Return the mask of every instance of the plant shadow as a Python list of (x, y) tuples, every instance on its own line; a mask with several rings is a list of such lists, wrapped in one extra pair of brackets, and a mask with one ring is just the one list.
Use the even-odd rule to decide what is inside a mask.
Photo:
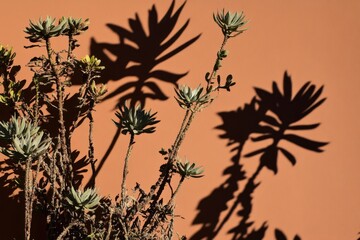
[[(182, 3), (178, 8), (175, 8), (175, 0), (173, 0), (165, 14), (160, 19), (155, 4), (148, 12), (148, 18), (147, 20), (148, 28), (146, 32), (138, 14), (128, 20), (130, 29), (129, 30), (121, 26), (110, 23), (106, 26), (118, 36), (119, 43), (114, 44), (110, 43), (98, 42), (93, 38), (91, 39), (90, 50), (91, 55), (94, 55), (100, 59), (105, 68), (97, 82), (105, 84), (109, 82), (114, 81), (118, 83), (117, 88), (106, 95), (103, 100), (104, 101), (117, 97), (117, 105), (121, 105), (128, 101), (130, 105), (141, 104), (143, 107), (148, 99), (163, 101), (168, 99), (167, 95), (160, 87), (161, 84), (169, 84), (177, 88), (180, 79), (187, 75), (187, 72), (183, 73), (174, 73), (163, 69), (158, 65), (174, 57), (179, 53), (187, 48), (199, 39), (200, 34), (180, 44), (177, 43), (189, 24), (189, 19), (178, 28), (176, 27), (180, 15), (186, 3)], [(104, 155), (93, 169), (92, 175), (85, 187), (91, 187), (95, 185), (95, 180), (108, 158), (120, 136), (121, 129), (117, 129)]]
[[(282, 146), (282, 142), (286, 141), (304, 149), (316, 152), (322, 152), (324, 146), (329, 143), (316, 141), (299, 136), (297, 132), (312, 130), (318, 127), (319, 123), (305, 125), (297, 123), (324, 103), (325, 98), (321, 98), (323, 87), (319, 88), (307, 81), (294, 95), (291, 78), (285, 71), (283, 82), (283, 88), (281, 92), (276, 82), (272, 83), (272, 92), (259, 88), (255, 88), (256, 96), (248, 103), (234, 111), (218, 113), (223, 123), (215, 128), (224, 132), (219, 137), (228, 140), (228, 146), (232, 147), (231, 151), (236, 153), (231, 159), (231, 165), (224, 170), (223, 174), (227, 179), (200, 201), (197, 208), (198, 212), (193, 221), (193, 225), (201, 225), (200, 229), (191, 236), (190, 240), (211, 239), (216, 239), (219, 233), (225, 229), (231, 229), (226, 233), (234, 240), (260, 240), (264, 238), (268, 228), (267, 221), (258, 228), (254, 227), (254, 223), (251, 219), (253, 193), (261, 183), (256, 179), (262, 171), (270, 170), (276, 175), (278, 171), (277, 164), (279, 153), (283, 154), (294, 166), (297, 161), (296, 157), (289, 151)], [(248, 158), (258, 156), (259, 163), (254, 173), (248, 173), (243, 169), (242, 158)], [(246, 143), (264, 145), (253, 152), (243, 154), (243, 150)], [(274, 235), (276, 240), (287, 240), (286, 235), (280, 229), (275, 229)], [(237, 226), (227, 226), (229, 220), (234, 218), (239, 219)], [(302, 240), (297, 234), (293, 240)]]

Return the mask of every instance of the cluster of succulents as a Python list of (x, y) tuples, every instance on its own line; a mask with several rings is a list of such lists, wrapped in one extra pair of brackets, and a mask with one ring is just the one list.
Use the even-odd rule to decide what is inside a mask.
[(10, 141), (11, 148), (2, 148), (1, 151), (6, 156), (20, 160), (25, 159), (29, 157), (35, 158), (41, 155), (48, 149), (51, 144), (51, 139), (44, 134), (37, 125), (33, 123), (25, 118), (17, 118), (13, 116), (8, 122), (0, 121), (0, 139)]
[(10, 101), (11, 102), (15, 103), (20, 101), (22, 97), (22, 89), (25, 83), (24, 81), (15, 82), (10, 80), (8, 83), (7, 89), (7, 93), (4, 93), (0, 94), (0, 102), (6, 105), (8, 105)]
[(43, 20), (41, 17), (37, 22), (30, 21), (30, 26), (25, 28), (24, 32), (29, 35), (25, 37), (32, 42), (40, 42), (44, 40), (62, 35), (78, 35), (87, 30), (89, 25), (89, 19), (82, 20), (81, 18), (77, 19), (70, 17), (62, 17), (56, 25), (56, 19), (48, 16)]
[(91, 57), (88, 55), (87, 55), (79, 61), (78, 62), (79, 66), (81, 70), (84, 74), (88, 74), (94, 72), (99, 72), (104, 69), (105, 69), (105, 67), (100, 65), (101, 64), (101, 60), (92, 55)]
[(89, 93), (91, 97), (95, 102), (99, 102), (104, 95), (106, 94), (107, 90), (107, 88), (105, 84), (101, 84), (100, 87), (98, 87), (96, 86), (96, 82), (93, 80), (91, 83), (89, 90)]
[(126, 103), (122, 106), (119, 106), (119, 111), (114, 114), (119, 118), (120, 122), (114, 122), (121, 130), (123, 134), (129, 133), (133, 135), (138, 135), (144, 133), (153, 133), (156, 127), (152, 126), (161, 121), (157, 120), (155, 116), (158, 113), (151, 113), (151, 110), (147, 111), (143, 109), (141, 105), (131, 106), (128, 107)]
[(89, 188), (83, 191), (79, 190), (81, 189), (75, 190), (74, 186), (73, 188), (72, 186), (68, 195), (65, 199), (68, 205), (72, 207), (76, 210), (85, 210), (92, 211), (96, 209), (100, 202), (101, 198), (98, 194), (96, 190), (96, 189)]
[(11, 66), (16, 55), (16, 54), (11, 47), (6, 47), (0, 44), (0, 67), (4, 66), (4, 67), (8, 68), (7, 67)]
[(56, 19), (48, 16), (44, 20), (41, 18), (36, 22), (32, 22), (30, 19), (30, 26), (25, 28), (24, 32), (29, 35), (25, 37), (34, 43), (36, 42), (40, 42), (44, 40), (61, 35), (65, 29), (66, 21), (62, 21), (58, 24), (56, 25), (55, 23)]
[(62, 34), (67, 35), (74, 35), (72, 36), (78, 35), (86, 31), (89, 27), (90, 22), (88, 18), (84, 20), (81, 18), (66, 17), (62, 17), (59, 22), (63, 22), (63, 21), (67, 24)]
[(7, 140), (11, 140), (12, 138), (19, 137), (29, 132), (31, 136), (32, 135), (38, 134), (40, 131), (40, 127), (33, 123), (29, 120), (26, 118), (12, 116), (9, 121), (0, 121), (0, 139)]

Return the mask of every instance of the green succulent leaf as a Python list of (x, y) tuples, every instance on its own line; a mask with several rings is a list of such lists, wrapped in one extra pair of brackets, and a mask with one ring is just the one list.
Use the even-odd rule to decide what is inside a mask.
[(101, 197), (98, 194), (96, 189), (89, 188), (83, 191), (79, 190), (81, 189), (75, 190), (75, 187), (71, 187), (70, 191), (65, 199), (68, 205), (69, 205), (77, 210), (86, 210), (93, 211), (96, 209), (100, 202)]
[(126, 106), (129, 104), (125, 103), (123, 106), (119, 106), (119, 111), (114, 114), (119, 118), (119, 122), (113, 121), (117, 126), (121, 128), (123, 134), (127, 134), (128, 132), (131, 134), (138, 135), (144, 133), (152, 133), (156, 131), (154, 125), (161, 121), (157, 120), (155, 116), (158, 113), (151, 113), (151, 111), (145, 111), (140, 105), (132, 106)]
[(195, 106), (202, 106), (210, 102), (211, 100), (210, 93), (208, 92), (202, 94), (203, 90), (204, 90), (203, 87), (199, 86), (197, 88), (193, 89), (185, 85), (183, 85), (176, 89), (175, 88), (175, 92), (177, 96), (178, 97), (174, 97), (180, 106), (181, 107), (185, 109), (189, 109)]
[(177, 171), (182, 177), (187, 178), (189, 177), (194, 178), (199, 178), (204, 176), (202, 175), (201, 175), (204, 171), (205, 170), (201, 167), (196, 167), (195, 163), (190, 163), (190, 162), (186, 160), (185, 162), (177, 161), (176, 164), (176, 169)]
[(239, 34), (247, 30), (242, 27), (247, 23), (247, 22), (243, 13), (244, 12), (238, 13), (239, 12), (232, 13), (228, 11), (223, 10), (222, 12), (214, 13), (213, 16), (214, 21), (216, 22), (221, 29), (224, 35), (228, 37), (234, 37)]
[(56, 37), (62, 34), (66, 27), (66, 20), (61, 20), (56, 26), (54, 23), (56, 19), (51, 17), (47, 16), (45, 20), (44, 21), (41, 17), (38, 21), (39, 22), (34, 22), (30, 20), (29, 26), (25, 28), (24, 32), (27, 34), (26, 38), (30, 40), (32, 42), (40, 42), (44, 40), (46, 40), (53, 37)]

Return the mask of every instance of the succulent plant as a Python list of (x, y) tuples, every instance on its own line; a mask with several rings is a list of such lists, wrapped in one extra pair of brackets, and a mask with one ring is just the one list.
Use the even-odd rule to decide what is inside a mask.
[(89, 74), (92, 72), (98, 72), (104, 69), (105, 69), (105, 67), (100, 65), (101, 64), (101, 60), (92, 55), (91, 57), (88, 55), (87, 55), (79, 61), (78, 62), (79, 65), (81, 70), (84, 74)]
[(10, 104), (8, 103), (10, 102), (15, 103), (20, 101), (22, 97), (22, 88), (24, 87), (25, 83), (25, 81), (18, 81), (18, 82), (10, 80), (9, 82), (8, 80), (7, 90), (5, 93), (1, 93), (0, 96), (0, 102), (6, 105)]
[(137, 135), (144, 133), (154, 133), (155, 129), (154, 125), (160, 121), (155, 118), (156, 113), (151, 113), (151, 111), (145, 111), (140, 105), (132, 106), (127, 107), (125, 103), (123, 106), (119, 106), (119, 111), (114, 114), (118, 117), (120, 121), (119, 123), (114, 121), (115, 124), (122, 129), (122, 133), (125, 134), (129, 132), (130, 134)]
[(0, 44), (0, 67), (6, 67), (6, 68), (11, 66), (16, 55), (15, 51), (14, 53), (12, 47), (6, 47)]
[(95, 102), (99, 102), (103, 96), (104, 96), (107, 91), (107, 88), (105, 84), (101, 84), (99, 88), (96, 86), (96, 82), (94, 81), (92, 81), (90, 86), (89, 93), (92, 98)]
[(175, 97), (178, 103), (182, 108), (189, 109), (194, 105), (196, 105), (200, 106), (210, 102), (211, 101), (210, 94), (207, 92), (202, 95), (203, 89), (204, 91), (203, 87), (199, 86), (197, 88), (193, 89), (185, 85), (184, 85), (175, 90), (177, 97)]
[(77, 210), (87, 210), (92, 211), (96, 209), (99, 204), (101, 198), (98, 194), (96, 190), (96, 189), (89, 188), (83, 191), (79, 189), (77, 190), (72, 186), (68, 195), (65, 199), (68, 204)]
[(62, 17), (59, 22), (59, 24), (64, 21), (66, 24), (62, 33), (64, 35), (79, 35), (87, 30), (89, 27), (90, 22), (89, 19), (82, 20), (82, 18), (63, 17)]
[(184, 163), (180, 161), (177, 161), (176, 163), (177, 171), (182, 177), (186, 178), (190, 177), (195, 178), (199, 178), (203, 176), (204, 175), (200, 175), (204, 172), (204, 169), (201, 167), (196, 167), (195, 163), (190, 163), (190, 162), (186, 160)]
[(47, 16), (45, 20), (44, 21), (41, 17), (38, 22), (32, 22), (30, 19), (30, 26), (25, 28), (24, 32), (29, 35), (25, 37), (30, 40), (32, 42), (41, 42), (42, 40), (46, 40), (52, 37), (55, 37), (61, 35), (65, 29), (67, 21), (62, 21), (57, 25), (54, 24), (54, 23), (56, 19), (51, 17)]
[(246, 29), (241, 28), (248, 22), (244, 20), (245, 16), (244, 17), (243, 12), (239, 13), (235, 12), (236, 13), (232, 13), (228, 11), (226, 12), (223, 10), (222, 12), (218, 12), (216, 15), (214, 12), (213, 17), (214, 21), (219, 25), (222, 30), (223, 34), (228, 37), (233, 37), (245, 31)]
[(22, 160), (26, 159), (29, 157), (36, 158), (42, 154), (47, 151), (47, 150), (51, 144), (51, 138), (44, 136), (44, 132), (40, 131), (32, 135), (31, 128), (27, 128), (26, 132), (18, 136), (13, 137), (11, 145), (12, 145), (12, 149), (6, 148), (2, 149), (2, 153), (8, 157), (17, 159)]
[(40, 128), (35, 124), (30, 121), (26, 118), (12, 116), (9, 121), (1, 121), (0, 124), (0, 139), (9, 140), (16, 137), (19, 137), (29, 132), (30, 136), (32, 136), (38, 133), (39, 133)]

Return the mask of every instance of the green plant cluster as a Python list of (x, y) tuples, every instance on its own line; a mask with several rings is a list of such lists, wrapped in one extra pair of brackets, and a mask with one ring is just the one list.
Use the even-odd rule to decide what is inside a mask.
[[(214, 15), (215, 22), (220, 26), (224, 38), (220, 49), (216, 55), (215, 65), (211, 73), (207, 73), (205, 78), (206, 88), (199, 85), (196, 89), (185, 85), (175, 89), (176, 101), (185, 110), (184, 118), (174, 142), (168, 150), (161, 149), (161, 153), (167, 162), (160, 167), (160, 174), (157, 180), (147, 192), (138, 185), (134, 188), (138, 197), (129, 194), (126, 185), (127, 176), (131, 173), (128, 166), (135, 143), (134, 139), (143, 133), (154, 133), (159, 122), (156, 118), (156, 113), (146, 110), (142, 106), (125, 103), (119, 106), (119, 111), (114, 114), (119, 119), (114, 122), (123, 134), (131, 135), (122, 171), (122, 183), (119, 195), (116, 199), (103, 198), (93, 187), (82, 189), (77, 166), (76, 151), (72, 149), (72, 134), (82, 124), (88, 124), (88, 153), (84, 158), (84, 163), (89, 163), (93, 174), (96, 168), (95, 149), (93, 141), (94, 121), (93, 112), (107, 90), (106, 85), (96, 83), (104, 68), (101, 64), (101, 60), (93, 56), (85, 56), (79, 60), (73, 52), (79, 46), (75, 37), (89, 30), (89, 19), (62, 17), (59, 21), (51, 17), (41, 18), (37, 21), (31, 21), (24, 31), (31, 44), (28, 48), (39, 48), (43, 53), (32, 58), (27, 66), (34, 74), (29, 86), (25, 88), (25, 81), (19, 81), (14, 77), (21, 67), (12, 65), (16, 55), (11, 48), (0, 45), (0, 66), (3, 90), (0, 96), (0, 107), (8, 111), (8, 120), (0, 121), (0, 140), (3, 141), (1, 151), (6, 158), (3, 162), (14, 177), (7, 181), (17, 181), (13, 190), (20, 189), (24, 194), (25, 210), (24, 240), (32, 239), (32, 219), (33, 211), (40, 209), (47, 224), (47, 239), (173, 239), (174, 235), (174, 202), (183, 180), (202, 177), (203, 169), (194, 163), (179, 161), (178, 151), (197, 113), (208, 106), (214, 99), (213, 95), (224, 89), (229, 90), (235, 84), (230, 74), (223, 84), (217, 72), (221, 66), (221, 62), (228, 56), (228, 51), (224, 49), (227, 40), (244, 31), (242, 28), (245, 23), (243, 14), (224, 12)], [(76, 94), (69, 95), (67, 88), (72, 85), (73, 78), (81, 76), (82, 82)], [(55, 50), (52, 45), (52, 38), (62, 38), (66, 44), (63, 50)], [(177, 185), (167, 202), (163, 196), (166, 185)], [(75, 109), (75, 113), (64, 115), (71, 109)], [(176, 181), (176, 176), (180, 176), (180, 181)], [(187, 237), (179, 236), (182, 240)]]

